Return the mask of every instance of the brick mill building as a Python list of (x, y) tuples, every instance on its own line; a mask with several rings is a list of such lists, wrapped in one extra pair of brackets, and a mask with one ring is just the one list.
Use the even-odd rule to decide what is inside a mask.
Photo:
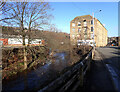
[(75, 45), (75, 44), (82, 43), (86, 43), (84, 44), (90, 43), (88, 44), (93, 44), (94, 40), (95, 42), (95, 44), (97, 47), (102, 46), (106, 46), (107, 44), (107, 31), (103, 24), (98, 20), (99, 19), (94, 18), (94, 37), (93, 34), (93, 20), (91, 15), (86, 15), (82, 16), (79, 16), (74, 18), (70, 23), (70, 37), (71, 43)]

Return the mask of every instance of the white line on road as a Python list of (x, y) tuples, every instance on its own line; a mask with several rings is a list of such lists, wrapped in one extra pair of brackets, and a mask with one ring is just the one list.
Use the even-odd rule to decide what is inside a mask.
[(119, 85), (120, 85), (119, 81), (120, 81), (119, 77), (112, 67), (111, 68), (110, 64), (106, 64), (106, 66), (111, 75), (114, 85), (117, 91), (120, 92), (120, 88)]

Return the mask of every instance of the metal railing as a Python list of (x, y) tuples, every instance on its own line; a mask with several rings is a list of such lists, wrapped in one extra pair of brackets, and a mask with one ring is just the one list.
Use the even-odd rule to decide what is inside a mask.
[(39, 90), (39, 92), (49, 91), (52, 92), (50, 91), (54, 91), (58, 90), (56, 91), (61, 92), (72, 90), (76, 90), (76, 88), (81, 87), (83, 87), (83, 80), (86, 73), (86, 71), (90, 69), (90, 63), (92, 60), (93, 55), (92, 55), (94, 50), (92, 49), (82, 61), (77, 64), (73, 67), (58, 78), (42, 89)]

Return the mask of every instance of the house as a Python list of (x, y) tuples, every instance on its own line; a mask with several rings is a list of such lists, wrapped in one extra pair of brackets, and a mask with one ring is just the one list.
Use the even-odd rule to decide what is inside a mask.
[[(22, 37), (20, 34), (19, 36), (13, 35), (3, 35), (0, 39), (0, 46), (6, 47), (15, 46), (23, 46), (22, 43), (23, 42)], [(43, 46), (45, 42), (44, 41), (43, 39), (36, 38), (32, 39), (32, 41), (30, 42), (30, 46), (39, 46), (39, 45)], [(28, 45), (28, 37), (26, 37), (25, 40), (26, 45)]]

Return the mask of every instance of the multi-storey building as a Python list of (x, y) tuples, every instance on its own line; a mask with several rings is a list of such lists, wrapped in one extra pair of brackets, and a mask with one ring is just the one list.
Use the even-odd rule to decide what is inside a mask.
[(82, 42), (92, 44), (95, 42), (95, 45), (98, 46), (106, 46), (107, 44), (107, 31), (103, 24), (98, 20), (99, 19), (94, 18), (94, 28), (93, 25), (93, 19), (91, 15), (86, 15), (82, 16), (79, 16), (74, 18), (70, 23), (70, 39), (72, 44), (75, 44), (84, 43)]

